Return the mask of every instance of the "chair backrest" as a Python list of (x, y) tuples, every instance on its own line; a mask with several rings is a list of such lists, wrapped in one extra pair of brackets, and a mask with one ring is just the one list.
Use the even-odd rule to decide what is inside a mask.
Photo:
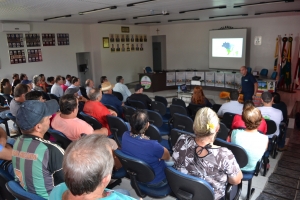
[(228, 136), (229, 129), (226, 127), (226, 125), (221, 122), (220, 121), (220, 126), (219, 130), (217, 134), (217, 138), (219, 138), (223, 140), (226, 140)]
[(66, 137), (63, 133), (57, 130), (55, 130), (51, 128), (49, 128), (47, 132), (55, 138), (57, 144), (61, 146), (64, 149), (66, 149), (72, 141)]
[(277, 131), (277, 127), (276, 123), (272, 120), (265, 119), (267, 126), (267, 130), (266, 135), (270, 135), (275, 133)]
[(163, 125), (163, 121), (162, 117), (159, 113), (152, 110), (147, 110), (148, 115), (149, 119), (149, 123), (155, 125), (157, 127), (161, 127)]
[(14, 122), (17, 126), (19, 133), (20, 134), (22, 134), (21, 130), (18, 126), (16, 122), (16, 117), (11, 114), (12, 113), (8, 113), (6, 114), (7, 118), (8, 118)]
[(205, 107), (205, 105), (201, 105), (190, 103), (189, 104), (188, 109), (192, 118), (194, 119), (195, 116), (199, 109), (201, 109), (201, 108)]
[(48, 94), (50, 98), (51, 99), (55, 99), (59, 104), (59, 99), (55, 94), (49, 93)]
[(154, 97), (155, 101), (163, 103), (165, 106), (166, 108), (168, 105), (168, 103), (166, 98), (161, 96), (156, 96)]
[(232, 151), (233, 155), (235, 156), (236, 160), (240, 167), (241, 168), (245, 167), (248, 163), (248, 156), (244, 148), (238, 145), (224, 141), (224, 140), (217, 138), (216, 139), (214, 143), (214, 144), (218, 146), (225, 147)]
[(186, 116), (188, 115), (187, 112), (186, 108), (182, 106), (176, 105), (172, 105), (174, 104), (170, 105), (170, 113), (172, 117), (175, 113), (183, 114), (181, 115), (186, 115)]
[(114, 138), (119, 146), (120, 148), (121, 146), (122, 142), (122, 137), (125, 131), (128, 131), (128, 128), (124, 121), (121, 118), (110, 115), (107, 115), (106, 117), (110, 130), (114, 137)]
[(194, 137), (195, 137), (195, 134), (190, 132), (187, 132), (182, 130), (176, 129), (175, 128), (171, 130), (169, 138), (169, 140), (172, 148), (176, 143), (177, 141), (180, 136), (180, 135), (185, 134), (190, 135)]
[(43, 91), (39, 91), (42, 93), (43, 99), (47, 100), (46, 101), (50, 100), (50, 99), (49, 95), (45, 92)]
[(115, 150), (115, 153), (116, 155), (119, 159), (121, 161), (122, 165), (128, 173), (135, 173), (137, 181), (144, 183), (150, 182), (155, 178), (155, 174), (152, 168), (146, 163), (145, 162), (133, 157), (123, 153), (121, 150)]
[[(5, 99), (4, 102), (6, 100), (9, 105), (12, 99), (12, 96), (11, 96), (7, 94), (0, 93), (0, 97), (1, 96)], [(6, 104), (6, 103), (5, 102), (5, 104)]]
[(157, 127), (152, 124), (151, 123), (145, 133), (145, 135), (149, 137), (151, 141), (152, 140), (156, 140), (160, 143), (162, 139), (159, 131)]
[(217, 113), (222, 105), (218, 104), (214, 104), (212, 107), (212, 111), (213, 110)]
[(231, 129), (232, 124), (234, 117), (236, 114), (228, 112), (224, 113), (224, 114), (221, 121), (224, 125), (225, 124), (228, 129)]
[(130, 106), (128, 106), (124, 105), (123, 107), (122, 105), (125, 122), (126, 120), (128, 123), (131, 117), (134, 113), (136, 109)]
[(119, 92), (113, 91), (112, 94), (117, 97), (120, 101), (123, 101), (123, 95)]
[(118, 110), (116, 109), (117, 108), (113, 106), (108, 104), (104, 104), (106, 108), (114, 111), (118, 114)]
[(148, 66), (146, 67), (145, 68), (146, 73), (152, 73), (152, 68)]
[(263, 76), (267, 76), (268, 74), (268, 69), (265, 69), (265, 68), (261, 70), (260, 75)]
[(128, 100), (129, 105), (137, 109), (146, 109), (146, 106), (143, 102), (135, 100)]
[(102, 127), (102, 125), (98, 120), (91, 116), (83, 112), (80, 112), (80, 115), (84, 118), (84, 122), (85, 121), (92, 126), (94, 130), (101, 129)]
[(191, 175), (185, 174), (182, 173), (172, 167), (168, 167), (165, 169), (165, 173), (170, 187), (177, 198), (177, 199), (192, 200), (214, 200), (214, 191), (211, 185), (206, 181), (197, 177)]
[(189, 117), (188, 116), (177, 113), (174, 113), (173, 118), (173, 127), (177, 129), (182, 130), (189, 132), (193, 132), (193, 120)]
[(274, 71), (271, 76), (272, 81), (273, 80), (276, 80), (277, 74), (277, 73), (278, 72)]
[(14, 180), (14, 177), (13, 177), (5, 170), (1, 168), (0, 169), (0, 199), (10, 200), (14, 200), (15, 199), (13, 195), (6, 189), (6, 183), (12, 180)]
[(17, 182), (12, 180), (7, 183), (6, 182), (6, 187), (9, 192), (16, 198), (19, 200), (45, 200), (45, 199), (35, 194), (31, 193), (28, 192), (24, 190), (22, 186)]
[(252, 69), (251, 67), (247, 67), (247, 72), (250, 73), (251, 73)]
[(186, 104), (185, 103), (182, 99), (174, 98), (172, 100), (172, 105), (178, 105), (183, 107), (186, 108)]
[(158, 112), (161, 116), (164, 116), (166, 113), (166, 107), (163, 103), (156, 101), (152, 101), (151, 106), (151, 110)]
[(87, 94), (86, 89), (85, 87), (79, 87), (81, 93), (83, 97), (87, 98), (88, 99), (89, 99)]

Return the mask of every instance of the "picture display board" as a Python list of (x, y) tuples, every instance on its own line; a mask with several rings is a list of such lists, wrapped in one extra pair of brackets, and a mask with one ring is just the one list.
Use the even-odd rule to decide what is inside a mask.
[(17, 50), (9, 50), (10, 63), (13, 64), (17, 64), (26, 63), (26, 58), (24, 49), (21, 49)]
[(186, 83), (185, 78), (186, 80), (185, 74), (186, 76), (186, 72), (176, 72), (176, 85), (181, 85)]
[(235, 89), (239, 89), (241, 86), (241, 81), (242, 75), (239, 73), (235, 73)]
[(40, 47), (41, 45), (40, 38), (40, 34), (25, 34), (26, 46), (29, 47)]
[(55, 46), (55, 40), (56, 42), (55, 35), (56, 34), (48, 33), (43, 33), (42, 36), (42, 40), (43, 46)]
[(42, 54), (41, 49), (29, 49), (27, 50), (28, 58), (28, 62), (41, 62), (42, 60)]
[(233, 88), (231, 89), (235, 88), (235, 74), (231, 73), (225, 73), (225, 88)]
[(175, 83), (176, 78), (174, 77), (176, 77), (175, 72), (167, 72), (166, 75), (166, 86), (175, 86), (175, 85), (176, 81)]
[(195, 76), (195, 72), (189, 72), (191, 71), (187, 72), (186, 73), (186, 77), (185, 75), (186, 79), (186, 85), (191, 85), (192, 76), (193, 78)]
[(69, 44), (69, 34), (65, 33), (58, 33), (57, 36), (57, 40), (58, 46), (70, 45)]
[(129, 52), (140, 51), (144, 51), (144, 45), (143, 43), (147, 42), (147, 35), (143, 34), (109, 34), (109, 36), (110, 48), (111, 52)]
[(23, 34), (24, 33), (19, 33), (17, 34), (7, 34), (7, 40), (9, 49), (10, 48), (19, 48), (24, 47)]
[(216, 72), (215, 75), (215, 87), (224, 87), (225, 85), (225, 74), (222, 72)]
[(215, 84), (215, 73), (213, 72), (205, 72), (205, 85), (208, 86), (214, 86)]

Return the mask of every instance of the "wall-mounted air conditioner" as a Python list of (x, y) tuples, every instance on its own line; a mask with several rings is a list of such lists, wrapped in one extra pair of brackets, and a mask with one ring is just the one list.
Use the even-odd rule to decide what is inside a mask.
[(0, 23), (0, 32), (29, 32), (30, 30), (30, 24), (22, 23)]

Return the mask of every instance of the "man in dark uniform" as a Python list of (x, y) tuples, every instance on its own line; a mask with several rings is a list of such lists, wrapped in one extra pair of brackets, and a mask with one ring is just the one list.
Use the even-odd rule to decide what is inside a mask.
[(258, 88), (258, 84), (255, 78), (252, 74), (247, 72), (247, 68), (244, 66), (243, 65), (240, 69), (240, 73), (242, 74), (241, 82), (241, 86), (242, 86), (239, 90), (240, 93), (243, 93), (244, 97), (244, 101), (248, 100), (252, 100), (256, 95)]

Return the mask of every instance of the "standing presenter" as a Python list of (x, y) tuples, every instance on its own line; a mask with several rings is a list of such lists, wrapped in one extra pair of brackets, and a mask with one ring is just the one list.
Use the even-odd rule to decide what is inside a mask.
[(240, 72), (242, 76), (241, 81), (241, 88), (239, 89), (239, 93), (242, 93), (244, 96), (244, 101), (251, 100), (255, 97), (258, 89), (258, 84), (255, 78), (251, 73), (247, 72), (247, 68), (244, 66), (243, 65), (240, 69)]

